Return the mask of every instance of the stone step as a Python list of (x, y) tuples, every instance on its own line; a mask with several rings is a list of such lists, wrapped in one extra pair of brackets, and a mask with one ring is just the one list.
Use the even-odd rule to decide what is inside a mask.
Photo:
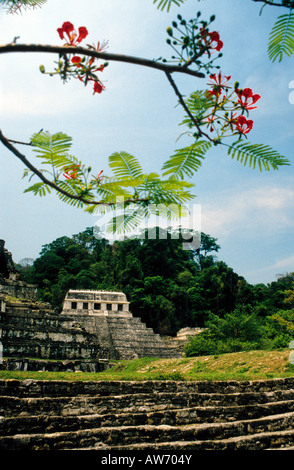
[(294, 386), (294, 378), (287, 378), (283, 379), (275, 379), (263, 381), (243, 381), (239, 382), (235, 381), (190, 381), (155, 381), (151, 380), (145, 381), (79, 381), (51, 380), (52, 381), (28, 379), (24, 380), (8, 379), (0, 379), (0, 396), (27, 397), (53, 397), (104, 396), (140, 394), (151, 394), (155, 395), (159, 393), (177, 393), (186, 395), (190, 393), (227, 395), (230, 394), (242, 394), (252, 400), (258, 394), (264, 395), (265, 393), (272, 394), (274, 400), (282, 400), (284, 395), (293, 394)]
[[(181, 452), (190, 450), (193, 451), (205, 451), (212, 450), (216, 451), (251, 450), (290, 450), (293, 448), (294, 436), (294, 430), (286, 430), (282, 431), (259, 433), (248, 436), (239, 436), (226, 439), (212, 440), (206, 440), (202, 441), (198, 440), (190, 441), (181, 441), (153, 443), (142, 443), (122, 446), (104, 447), (99, 444), (93, 447), (88, 447), (87, 450), (95, 450), (99, 449), (103, 450), (136, 451), (152, 452), (159, 451), (176, 451)], [(77, 448), (74, 450), (83, 450)]]
[(144, 425), (161, 425), (168, 424), (174, 426), (193, 424), (231, 422), (258, 419), (262, 417), (292, 412), (294, 412), (294, 401), (287, 401), (285, 402), (267, 403), (263, 405), (229, 406), (227, 407), (198, 407), (158, 411), (127, 413), (129, 412), (97, 414), (75, 415), (64, 415), (66, 416), (42, 414), (25, 416), (21, 412), (18, 416), (8, 417), (0, 416), (0, 436), (18, 434), (59, 432), (67, 430), (71, 431), (101, 427), (133, 426)]
[[(232, 423), (195, 424), (182, 426), (160, 425), (156, 426), (148, 425), (97, 428), (74, 431), (56, 432), (45, 434), (16, 434), (12, 436), (2, 436), (0, 442), (0, 450), (61, 450), (97, 446), (109, 448), (119, 448), (126, 445), (130, 450), (135, 444), (161, 443), (182, 441), (187, 442), (200, 441), (205, 443), (205, 448), (209, 449), (212, 441), (214, 446), (218, 443), (216, 448), (222, 449), (222, 445), (226, 444), (228, 449), (244, 448), (244, 444), (256, 447), (256, 442), (262, 442), (263, 447), (272, 447), (274, 442), (277, 447), (283, 444), (293, 444), (294, 434), (293, 426), (294, 422), (294, 411), (269, 417), (265, 417), (255, 420), (239, 421)], [(273, 443), (273, 436), (276, 437)]]
[(105, 396), (89, 397), (85, 396), (69, 397), (60, 397), (24, 398), (8, 396), (0, 396), (0, 416), (10, 417), (15, 416), (20, 412), (24, 416), (40, 414), (54, 415), (58, 414), (64, 416), (80, 414), (103, 414), (108, 413), (110, 409), (114, 412), (129, 412), (133, 413), (197, 407), (219, 406), (247, 406), (248, 403), (253, 404), (263, 404), (281, 401), (294, 400), (294, 390), (289, 391), (254, 393), (232, 394), (222, 395), (224, 394), (192, 393), (187, 394), (179, 393), (137, 394), (110, 396)]

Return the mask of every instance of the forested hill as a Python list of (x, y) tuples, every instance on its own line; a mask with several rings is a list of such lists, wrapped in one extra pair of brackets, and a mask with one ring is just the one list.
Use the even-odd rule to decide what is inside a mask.
[(54, 308), (60, 309), (66, 292), (70, 288), (79, 289), (119, 290), (125, 292), (131, 304), (130, 308), (134, 316), (138, 316), (150, 327), (162, 335), (175, 335), (179, 329), (188, 326), (205, 326), (209, 317), (213, 314), (221, 318), (241, 307), (247, 311), (253, 312), (260, 317), (271, 315), (282, 309), (286, 310), (294, 306), (293, 293), (294, 273), (286, 275), (268, 285), (261, 284), (251, 285), (224, 262), (217, 259), (217, 254), (220, 249), (216, 239), (209, 235), (202, 233), (200, 249), (183, 250), (182, 239), (173, 239), (168, 232), (166, 239), (128, 239), (110, 244), (105, 238), (98, 239), (93, 236), (93, 229), (89, 228), (84, 231), (71, 237), (64, 236), (44, 246), (39, 256), (30, 267), (17, 265), (22, 271), (22, 276), (25, 281), (38, 284), (40, 299), (51, 303)]

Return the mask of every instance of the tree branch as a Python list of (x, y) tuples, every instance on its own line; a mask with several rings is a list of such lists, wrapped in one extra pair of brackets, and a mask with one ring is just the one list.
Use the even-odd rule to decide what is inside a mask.
[(267, 0), (251, 0), (254, 2), (260, 2), (264, 4), (264, 5), (268, 5), (280, 7), (293, 8), (293, 6), (287, 5), (285, 5), (281, 3), (277, 3), (273, 1)]
[(184, 109), (187, 114), (193, 122), (195, 126), (199, 133), (200, 134), (206, 137), (209, 141), (214, 142), (214, 138), (213, 140), (208, 134), (203, 132), (200, 127), (199, 124), (190, 111), (185, 102), (183, 98), (174, 81), (171, 76), (167, 71), (166, 75), (168, 79), (178, 98), (181, 105)]
[(22, 44), (11, 43), (0, 46), (0, 53), (23, 52), (33, 52), (56, 53), (64, 55), (69, 54), (80, 54), (109, 61), (113, 61), (133, 64), (147, 67), (170, 73), (174, 72), (187, 74), (199, 78), (205, 78), (205, 74), (200, 72), (174, 65), (170, 65), (152, 60), (131, 56), (97, 51), (81, 47), (69, 46), (60, 46), (37, 44)]
[[(109, 202), (90, 200), (84, 198), (84, 197), (71, 194), (61, 188), (56, 184), (45, 177), (42, 172), (37, 169), (23, 154), (18, 151), (18, 149), (11, 144), (11, 140), (8, 140), (3, 134), (0, 129), (0, 140), (7, 149), (11, 152), (25, 164), (32, 172), (38, 176), (41, 181), (55, 190), (64, 195), (72, 199), (78, 200), (86, 205), (97, 205), (114, 206), (117, 202)], [(148, 198), (139, 199), (137, 198), (125, 200), (124, 203), (126, 204), (135, 203), (148, 202)]]

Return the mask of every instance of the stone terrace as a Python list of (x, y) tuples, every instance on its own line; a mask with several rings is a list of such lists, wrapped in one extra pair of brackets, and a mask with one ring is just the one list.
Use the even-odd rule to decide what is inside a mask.
[(177, 450), (248, 450), (291, 449), (294, 445), (294, 378), (249, 382), (183, 382), (161, 381), (123, 382), (82, 382), (19, 380), (0, 380), (0, 450)]

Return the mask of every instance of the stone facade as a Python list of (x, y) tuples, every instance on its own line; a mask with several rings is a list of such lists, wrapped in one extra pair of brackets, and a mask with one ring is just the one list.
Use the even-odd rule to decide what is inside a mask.
[(65, 298), (62, 314), (102, 315), (117, 314), (121, 316), (132, 316), (129, 310), (129, 303), (127, 300), (126, 295), (120, 292), (93, 291), (85, 290), (69, 290)]

